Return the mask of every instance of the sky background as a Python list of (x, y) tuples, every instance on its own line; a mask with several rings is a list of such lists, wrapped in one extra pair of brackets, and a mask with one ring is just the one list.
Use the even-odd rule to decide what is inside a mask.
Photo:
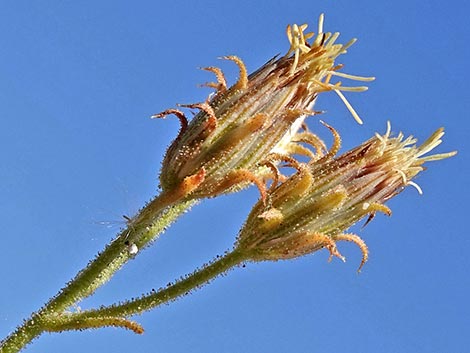
[[(463, 1), (204, 1), (167, 2), (149, 1), (11, 1), (0, 1), (0, 216), (3, 250), (0, 259), (0, 336), (4, 337), (77, 273), (123, 226), (122, 214), (132, 215), (157, 192), (157, 175), (165, 148), (178, 133), (177, 119), (149, 120), (150, 115), (181, 103), (202, 102), (211, 90), (196, 86), (213, 78), (197, 67), (221, 65), (232, 84), (237, 72), (233, 64), (216, 59), (222, 55), (238, 54), (251, 72), (274, 55), (288, 50), (285, 28), (288, 23), (307, 23), (315, 30), (319, 14), (325, 12), (325, 31), (341, 31), (340, 43), (357, 36), (358, 42), (340, 60), (346, 73), (377, 76), (367, 92), (346, 94), (366, 124), (358, 126), (335, 94), (322, 94), (315, 107), (328, 112), (320, 118), (335, 126), (343, 136), (343, 152), (384, 129), (389, 118), (394, 130), (416, 135), (421, 141), (442, 125), (447, 131), (438, 153), (458, 149), (457, 157), (432, 164), (417, 180), (425, 194), (421, 196), (411, 187), (389, 203), (394, 215), (390, 218), (380, 215), (364, 229), (354, 228), (368, 243), (371, 258), (359, 276), (356, 272), (361, 252), (351, 244), (339, 245), (349, 261), (328, 263), (326, 250), (289, 262), (251, 264), (235, 270), (188, 296), (136, 318), (147, 330), (140, 336), (115, 328), (41, 336), (24, 352), (352, 352), (470, 352), (469, 266), (468, 203), (470, 104), (468, 89), (470, 53), (469, 46), (468, 5)], [(87, 308), (134, 296), (163, 285), (191, 271), (230, 248), (243, 221), (258, 196), (254, 187), (237, 194), (204, 201), (168, 230), (157, 243), (128, 264), (113, 280), (80, 306)], [(310, 118), (312, 129), (319, 128), (316, 118)]]

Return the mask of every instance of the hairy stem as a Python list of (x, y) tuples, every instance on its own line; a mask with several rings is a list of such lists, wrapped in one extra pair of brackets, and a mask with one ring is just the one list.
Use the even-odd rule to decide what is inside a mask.
[(127, 261), (135, 256), (137, 251), (147, 246), (153, 241), (180, 215), (197, 202), (189, 199), (177, 202), (168, 194), (162, 193), (146, 205), (134, 218), (130, 219), (127, 227), (72, 280), (54, 297), (41, 309), (35, 313), (11, 334), (0, 343), (0, 353), (7, 353), (18, 352), (32, 340), (43, 332), (48, 330), (46, 317), (59, 316), (69, 307), (94, 293), (95, 290), (107, 282)]
[(102, 307), (98, 309), (69, 314), (56, 320), (53, 324), (56, 330), (66, 330), (70, 326), (70, 322), (83, 326), (81, 323), (97, 321), (107, 317), (122, 318), (147, 311), (163, 304), (174, 300), (207, 283), (211, 280), (232, 268), (242, 263), (248, 259), (247, 253), (239, 251), (236, 249), (215, 261), (205, 266), (201, 269), (167, 287), (156, 292), (152, 292), (139, 298), (106, 307)]

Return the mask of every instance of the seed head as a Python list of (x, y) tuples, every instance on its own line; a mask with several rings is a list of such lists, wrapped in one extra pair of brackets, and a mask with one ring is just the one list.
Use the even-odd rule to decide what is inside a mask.
[[(251, 183), (255, 183), (265, 197), (264, 179), (272, 176), (273, 155), (291, 156), (295, 154), (304, 154), (311, 158), (323, 155), (324, 145), (317, 136), (308, 131), (299, 132), (306, 116), (317, 114), (312, 109), (319, 92), (335, 91), (346, 104), (357, 121), (362, 122), (340, 91), (364, 91), (367, 87), (343, 87), (340, 81), (334, 84), (330, 82), (333, 76), (366, 81), (374, 79), (349, 75), (339, 72), (341, 65), (336, 65), (335, 61), (354, 41), (344, 44), (334, 44), (340, 33), (323, 33), (323, 16), (321, 16), (317, 35), (305, 32), (307, 25), (292, 25), (286, 29), (291, 48), (284, 57), (275, 57), (249, 76), (242, 60), (234, 56), (223, 57), (238, 65), (240, 73), (238, 81), (228, 89), (221, 69), (213, 67), (204, 68), (215, 74), (217, 81), (205, 84), (217, 91), (204, 102), (184, 106), (200, 111), (189, 123), (182, 111), (173, 108), (153, 116), (160, 117), (170, 114), (176, 115), (181, 123), (181, 130), (169, 148), (164, 159), (160, 179), (162, 189), (180, 197), (200, 198), (214, 196), (239, 189)], [(315, 153), (304, 146), (301, 142), (315, 146)]]
[(366, 224), (379, 212), (391, 215), (391, 211), (384, 203), (398, 194), (408, 185), (414, 186), (421, 193), (420, 187), (411, 180), (420, 172), (424, 170), (423, 164), (428, 161), (444, 159), (453, 156), (455, 152), (425, 156), (424, 155), (440, 144), (444, 133), (442, 128), (437, 130), (431, 137), (420, 146), (416, 146), (416, 140), (412, 136), (405, 138), (401, 132), (395, 137), (391, 137), (389, 124), (385, 135), (376, 134), (373, 138), (338, 157), (333, 157), (340, 144), (338, 134), (330, 127), (335, 136), (334, 146), (327, 155), (309, 164), (298, 164), (296, 173), (268, 193), (268, 205), (259, 203), (255, 206), (239, 236), (237, 247), (251, 253), (250, 257), (256, 261), (286, 259), (295, 258), (326, 247), (332, 256), (342, 257), (336, 247), (336, 242), (341, 240), (354, 242), (362, 249), (363, 257), (360, 269), (367, 260), (368, 254), (367, 247), (362, 239), (354, 234), (345, 233), (349, 227), (364, 217), (368, 217)]

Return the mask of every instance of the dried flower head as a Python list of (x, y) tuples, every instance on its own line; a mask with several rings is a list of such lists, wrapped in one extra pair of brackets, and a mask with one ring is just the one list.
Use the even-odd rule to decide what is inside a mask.
[[(223, 57), (238, 64), (240, 73), (238, 81), (229, 89), (222, 71), (215, 67), (204, 68), (215, 74), (217, 81), (205, 84), (217, 90), (205, 102), (183, 106), (199, 110), (198, 114), (189, 123), (182, 111), (173, 108), (153, 116), (162, 117), (173, 113), (181, 121), (181, 130), (169, 148), (164, 159), (160, 179), (163, 190), (171, 192), (176, 197), (188, 197), (195, 198), (208, 197), (235, 190), (252, 183), (258, 186), (263, 197), (265, 192), (263, 178), (273, 177), (271, 153), (286, 155), (301, 154), (313, 157), (314, 153), (299, 142), (313, 145), (318, 156), (323, 154), (324, 145), (317, 136), (308, 131), (298, 132), (306, 116), (316, 114), (312, 109), (319, 92), (334, 91), (339, 95), (358, 122), (362, 122), (340, 91), (364, 91), (366, 87), (343, 87), (340, 81), (334, 84), (329, 81), (335, 76), (356, 80), (368, 81), (374, 79), (348, 75), (338, 71), (342, 65), (335, 65), (335, 59), (345, 51), (354, 41), (344, 44), (334, 44), (340, 33), (323, 33), (323, 14), (315, 37), (313, 33), (304, 33), (307, 25), (287, 27), (287, 34), (291, 47), (285, 56), (272, 59), (249, 76), (241, 59), (234, 56)], [(311, 44), (306, 40), (313, 38)]]
[(363, 257), (360, 267), (367, 261), (368, 253), (366, 245), (360, 237), (354, 234), (345, 233), (349, 227), (364, 217), (368, 217), (366, 224), (379, 212), (391, 215), (390, 209), (385, 205), (386, 201), (398, 194), (408, 185), (414, 186), (421, 193), (420, 187), (411, 180), (424, 169), (423, 163), (453, 156), (456, 152), (423, 156), (441, 143), (444, 129), (439, 129), (426, 141), (420, 147), (416, 146), (416, 140), (412, 136), (405, 138), (402, 133), (395, 137), (391, 137), (389, 124), (387, 131), (383, 136), (378, 134), (361, 145), (338, 157), (334, 157), (340, 145), (339, 134), (329, 126), (335, 137), (335, 142), (327, 155), (310, 164), (293, 163), (298, 172), (268, 193), (268, 206), (259, 203), (255, 206), (239, 236), (237, 247), (250, 253), (250, 259), (257, 261), (295, 258), (327, 247), (332, 256), (337, 256), (343, 259), (336, 247), (336, 241), (350, 241), (356, 243), (362, 251)]

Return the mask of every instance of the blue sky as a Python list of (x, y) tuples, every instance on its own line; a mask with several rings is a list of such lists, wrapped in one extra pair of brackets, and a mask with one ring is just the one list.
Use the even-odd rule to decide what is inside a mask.
[[(319, 13), (325, 12), (325, 30), (342, 32), (339, 40), (360, 39), (339, 61), (345, 64), (345, 72), (378, 77), (366, 93), (347, 95), (366, 124), (358, 126), (335, 94), (320, 96), (315, 108), (328, 111), (322, 118), (337, 128), (344, 139), (343, 151), (370, 137), (376, 131), (384, 131), (389, 119), (394, 130), (417, 136), (421, 141), (441, 125), (447, 129), (440, 152), (458, 149), (457, 157), (432, 164), (417, 180), (425, 192), (421, 196), (411, 187), (389, 203), (394, 213), (391, 218), (379, 216), (363, 230), (355, 228), (370, 246), (370, 259), (360, 276), (355, 273), (361, 257), (357, 248), (346, 244), (339, 247), (349, 261), (327, 263), (326, 251), (289, 262), (250, 264), (234, 271), (181, 300), (137, 317), (147, 330), (143, 337), (117, 329), (44, 335), (27, 348), (26, 352), (347, 352), (463, 352), (469, 350), (470, 311), (468, 301), (470, 291), (468, 249), (470, 245), (467, 227), (469, 124), (468, 67), (469, 53), (468, 5), (462, 1), (265, 1), (212, 1), (161, 3), (154, 1), (46, 1), (1, 1), (0, 7), (0, 218), (3, 228), (3, 250), (1, 258), (0, 333), (3, 337), (47, 300), (113, 237), (123, 224), (121, 214), (132, 215), (157, 192), (157, 177), (162, 155), (178, 129), (176, 118), (153, 122), (148, 116), (177, 104), (203, 101), (210, 90), (196, 86), (213, 78), (197, 67), (221, 65), (232, 83), (237, 75), (233, 65), (216, 59), (222, 55), (238, 54), (251, 72), (274, 55), (288, 50), (284, 27), (289, 23), (308, 23), (315, 29)], [(91, 298), (80, 305), (85, 308), (113, 302), (165, 285), (229, 249), (258, 193), (251, 188), (238, 194), (207, 200), (196, 207)], [(319, 127), (312, 117), (312, 129)]]

